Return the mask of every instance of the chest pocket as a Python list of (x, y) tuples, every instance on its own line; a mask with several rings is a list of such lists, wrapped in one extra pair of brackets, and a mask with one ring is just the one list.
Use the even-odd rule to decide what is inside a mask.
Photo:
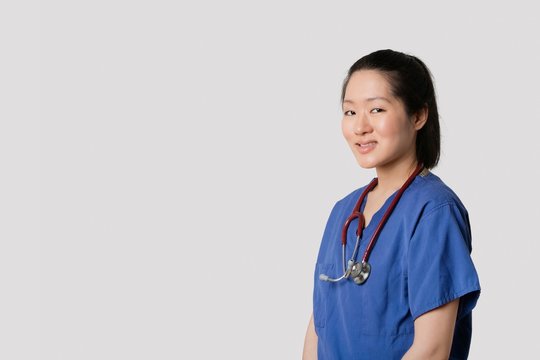
[(333, 284), (329, 282), (319, 280), (319, 274), (325, 274), (330, 276), (334, 276), (334, 264), (322, 263), (318, 263), (316, 264), (313, 306), (314, 325), (319, 328), (325, 327), (327, 318), (330, 292), (330, 288)]

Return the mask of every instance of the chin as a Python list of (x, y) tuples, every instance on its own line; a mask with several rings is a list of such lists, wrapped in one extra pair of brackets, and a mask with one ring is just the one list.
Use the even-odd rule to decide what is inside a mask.
[(360, 160), (357, 160), (358, 165), (363, 168), (366, 169), (371, 169), (376, 167), (376, 164), (373, 163)]

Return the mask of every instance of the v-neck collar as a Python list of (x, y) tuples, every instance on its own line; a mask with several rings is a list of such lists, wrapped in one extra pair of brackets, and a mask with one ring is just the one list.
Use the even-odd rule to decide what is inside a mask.
[[(384, 213), (392, 201), (399, 191), (399, 189), (397, 189), (387, 198), (383, 204), (372, 216), (368, 224), (364, 228), (364, 229), (368, 229), (372, 228), (374, 223), (379, 223)], [(363, 214), (365, 206), (366, 206), (368, 196), (366, 196), (362, 203), (360, 207), (360, 212)]]
[[(401, 190), (399, 188), (393, 192), (385, 201), (381, 207), (375, 212), (367, 225), (363, 229), (370, 229), (376, 225), (373, 224), (378, 224), (380, 221), (386, 210), (389, 206), (397, 194)], [(418, 178), (423, 178), (428, 176), (432, 173), (428, 170), (424, 170), (424, 171), (415, 177), (410, 184), (409, 187), (414, 185)], [(360, 212), (363, 213), (366, 205), (369, 194), (364, 198), (360, 208)]]

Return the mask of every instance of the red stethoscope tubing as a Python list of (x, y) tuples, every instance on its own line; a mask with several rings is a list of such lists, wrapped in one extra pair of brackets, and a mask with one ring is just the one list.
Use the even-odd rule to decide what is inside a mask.
[[(363, 263), (367, 262), (370, 254), (382, 229), (398, 202), (404, 192), (417, 175), (423, 170), (423, 164), (418, 164), (413, 173), (409, 177), (399, 190), (388, 208), (385, 212), (370, 240), (368, 245), (364, 253), (362, 260)], [(356, 235), (361, 238), (365, 222), (365, 216), (359, 211), (366, 195), (378, 184), (378, 178), (374, 178), (365, 189), (359, 198), (351, 214), (347, 219), (342, 230), (342, 237), (341, 241), (344, 248), (347, 243), (347, 234), (350, 223), (355, 219), (358, 218), (358, 227), (356, 233)]]

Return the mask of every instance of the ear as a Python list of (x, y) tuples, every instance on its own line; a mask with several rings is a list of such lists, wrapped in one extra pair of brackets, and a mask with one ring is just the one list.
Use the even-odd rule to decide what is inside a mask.
[(418, 131), (424, 126), (427, 121), (429, 112), (428, 109), (427, 105), (426, 105), (416, 113), (413, 116), (413, 124), (414, 128)]

